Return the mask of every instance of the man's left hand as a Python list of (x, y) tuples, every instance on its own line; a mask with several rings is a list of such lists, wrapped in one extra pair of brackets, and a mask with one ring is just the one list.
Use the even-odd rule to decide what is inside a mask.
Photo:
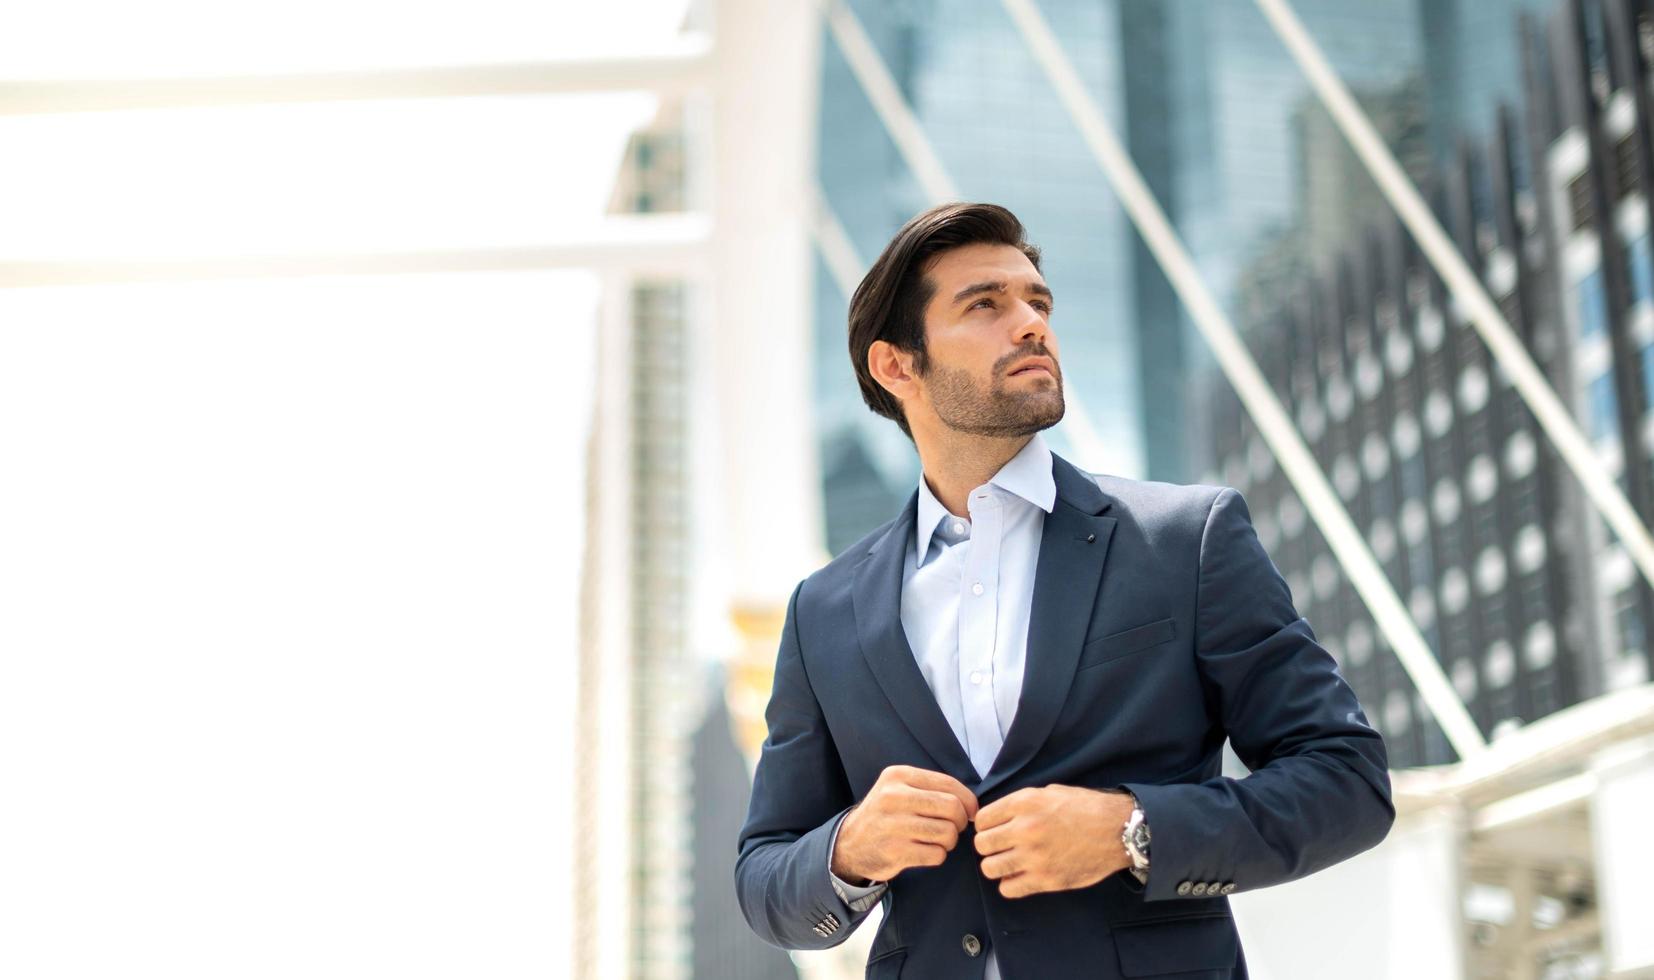
[(985, 856), (980, 865), (985, 876), (998, 881), (1001, 894), (1008, 898), (1087, 887), (1132, 864), (1121, 841), (1121, 831), (1133, 807), (1131, 795), (1117, 791), (1101, 791), (1053, 784), (1043, 787), (1021, 789), (981, 808), (975, 816), (975, 849)]

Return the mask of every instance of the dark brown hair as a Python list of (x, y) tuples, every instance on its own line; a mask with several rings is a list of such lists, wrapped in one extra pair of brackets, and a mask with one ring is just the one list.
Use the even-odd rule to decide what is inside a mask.
[(915, 353), (915, 371), (923, 376), (929, 367), (924, 330), (924, 312), (934, 296), (936, 283), (927, 274), (932, 259), (946, 250), (973, 244), (997, 244), (1017, 247), (1039, 270), (1041, 252), (1025, 240), (1023, 225), (1010, 210), (995, 204), (954, 202), (933, 207), (911, 218), (887, 245), (858, 286), (850, 302), (848, 321), (849, 352), (864, 400), (875, 413), (894, 420), (911, 440), (912, 434), (899, 400), (880, 385), (868, 368), (868, 352), (874, 340), (885, 340), (899, 349)]

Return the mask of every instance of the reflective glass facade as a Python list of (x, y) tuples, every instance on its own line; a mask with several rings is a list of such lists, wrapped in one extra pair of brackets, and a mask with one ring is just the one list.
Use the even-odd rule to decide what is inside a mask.
[[(1336, 245), (1327, 261), (1251, 312), (1253, 349), (1484, 735), (1492, 737), (1575, 702), (1649, 677), (1648, 590), (1480, 339), (1394, 218), (1382, 217)], [(1654, 341), (1654, 313), (1639, 283), (1654, 278), (1647, 247), (1649, 150), (1647, 54), (1624, 44), (1619, 56), (1591, 38), (1637, 37), (1633, 16), (1647, 29), (1647, 11), (1571, 1), (1516, 32), (1524, 75), (1518, 99), (1492, 111), (1486, 140), (1466, 142), (1418, 177), (1447, 229), (1645, 521), (1651, 519), (1649, 367), (1643, 353)], [(1260, 439), (1225, 387), (1214, 382), (1213, 462), (1205, 478), (1238, 486), (1251, 502), (1260, 537), (1291, 585), (1300, 609), (1336, 656), (1387, 738), (1395, 766), (1446, 762), (1453, 754), (1293, 492), (1268, 464)]]

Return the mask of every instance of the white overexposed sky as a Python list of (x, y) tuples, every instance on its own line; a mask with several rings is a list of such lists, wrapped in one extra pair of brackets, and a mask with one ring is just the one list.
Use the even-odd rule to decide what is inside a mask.
[[(590, 409), (598, 283), (591, 271), (575, 270), (234, 280), (0, 290), (0, 838), (0, 977), (556, 977), (569, 968), (570, 764), (585, 435)], [(0, 117), (0, 262), (529, 246), (599, 215), (628, 132), (654, 112), (652, 96), (624, 93), (243, 107)], [(7, 4), (0, 39), (0, 80), (128, 77), (465, 63), (570, 56), (671, 35), (684, 3), (113, 3)]]
[(0, 78), (23, 79), (178, 77), (374, 69), (565, 58), (631, 50), (669, 38), (681, 24), (688, 0), (476, 0), (436, 2), (412, 0), (148, 0), (140, 4), (113, 0), (52, 0), (51, 4), (10, 0), (0, 6), (7, 30), (0, 31)]
[(628, 132), (651, 118), (657, 101), (649, 94), (630, 92), (571, 96), (518, 96), (270, 105), (0, 117), (0, 261), (30, 259), (150, 258), (300, 252), (343, 252), (529, 246), (600, 217)]

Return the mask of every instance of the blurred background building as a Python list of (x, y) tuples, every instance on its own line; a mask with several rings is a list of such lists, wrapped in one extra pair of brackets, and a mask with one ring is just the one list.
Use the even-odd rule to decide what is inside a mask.
[[(1393, 217), (1370, 205), (1364, 218), (1339, 237), (1308, 235), (1309, 247), (1292, 281), (1263, 262), (1248, 269), (1246, 316), (1260, 359), (1369, 539), (1486, 734), (1510, 729), (1571, 703), (1648, 680), (1646, 585), (1574, 488), (1544, 434)], [(1440, 217), (1586, 429), (1640, 511), (1647, 514), (1644, 373), (1647, 299), (1646, 182), (1631, 96), (1622, 94), (1610, 129), (1610, 91), (1635, 92), (1637, 80), (1614, 81), (1607, 52), (1571, 21), (1562, 18), (1547, 28), (1531, 19), (1517, 36), (1526, 71), (1520, 95), (1491, 108), (1487, 138), (1459, 133), (1415, 172), (1433, 194)], [(1299, 600), (1379, 716), (1399, 767), (1450, 761), (1452, 754), (1346, 584), (1244, 415), (1225, 391), (1215, 404), (1212, 456), (1203, 479), (1233, 481), (1260, 514), (1259, 530)], [(1308, 255), (1332, 256), (1316, 269)]]

